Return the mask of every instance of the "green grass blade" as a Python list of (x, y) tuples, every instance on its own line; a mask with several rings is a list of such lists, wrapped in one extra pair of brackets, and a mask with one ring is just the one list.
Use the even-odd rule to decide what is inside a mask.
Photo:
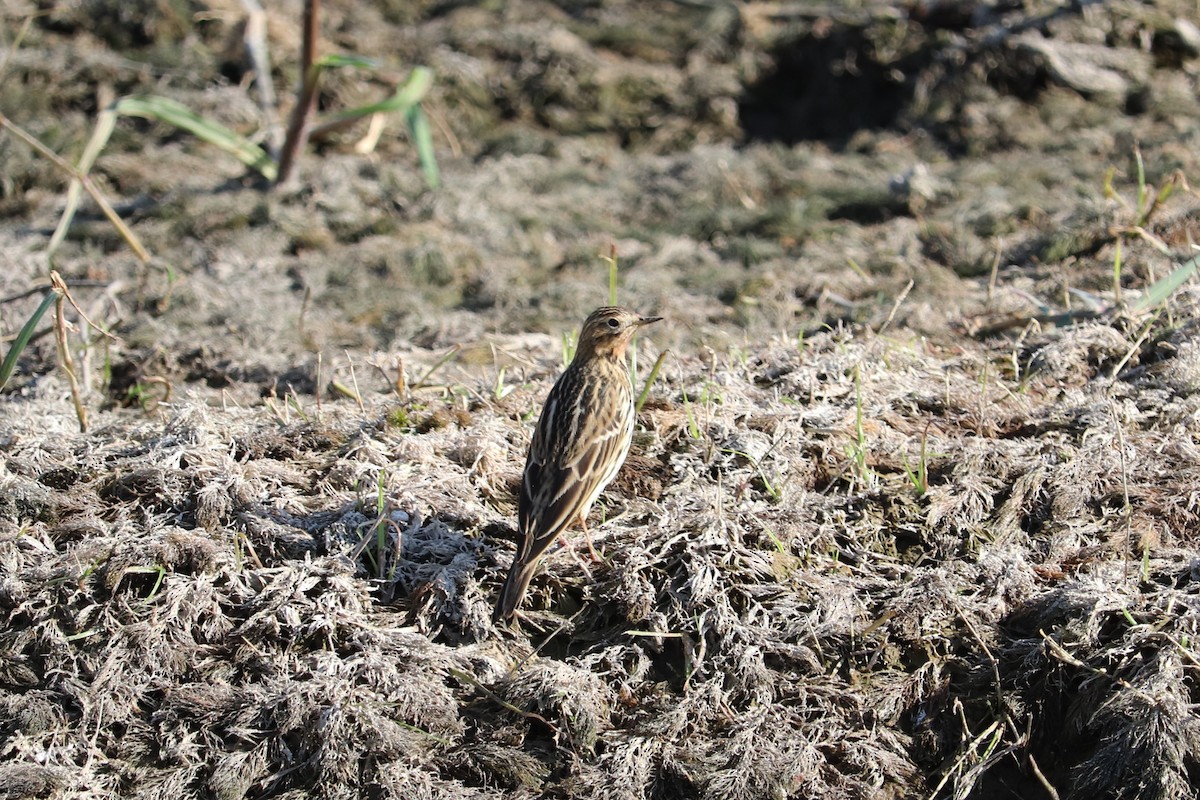
[(433, 147), (432, 134), (427, 116), (419, 105), (413, 105), (406, 113), (406, 121), (416, 149), (420, 165), (427, 184), (432, 190), (440, 187), (440, 174)]
[(648, 398), (651, 389), (658, 376), (662, 366), (669, 351), (665, 350), (659, 354), (645, 383), (636, 401), (635, 410), (639, 412)]
[(683, 400), (687, 421), (687, 427), (689, 435), (692, 439), (700, 439), (700, 431), (694, 415), (693, 416), (692, 407), (686, 388), (683, 392)]
[(159, 121), (176, 126), (229, 153), (268, 180), (275, 180), (278, 173), (277, 165), (265, 151), (249, 140), (218, 123), (203, 117), (178, 102), (159, 96), (123, 97), (115, 105), (116, 113)]
[(577, 344), (577, 334), (564, 331), (562, 335), (562, 365), (564, 369), (570, 364), (574, 357)]
[(408, 80), (391, 96), (381, 101), (340, 112), (330, 117), (323, 125), (336, 121), (357, 118), (377, 113), (406, 112), (418, 104), (432, 86), (433, 76), (432, 70), (426, 67), (415, 67), (410, 75)]
[(28, 344), (40, 319), (54, 303), (58, 297), (58, 293), (52, 290), (47, 292), (42, 302), (17, 335), (0, 365), (0, 388), (6, 385), (14, 370), (20, 354)]
[[(342, 111), (321, 122), (319, 127), (328, 127), (340, 122), (380, 113), (399, 113), (403, 114), (415, 147), (424, 177), (430, 188), (437, 188), (440, 184), (440, 174), (433, 146), (432, 133), (428, 119), (419, 104), (431, 88), (433, 81), (433, 72), (430, 68), (421, 66), (413, 69), (407, 81), (391, 96), (381, 101)], [(358, 66), (351, 57), (326, 57), (321, 63), (333, 59)]]
[(1146, 311), (1159, 305), (1169, 298), (1174, 292), (1188, 280), (1195, 275), (1200, 264), (1200, 255), (1182, 264), (1167, 276), (1150, 285), (1143, 294), (1131, 307), (1131, 311), (1138, 313)]
[(375, 69), (379, 66), (377, 61), (366, 57), (350, 54), (330, 54), (320, 57), (314, 64), (322, 69), (348, 67), (366, 69)]
[[(88, 174), (110, 137), (115, 127), (117, 114), (112, 105), (98, 113), (95, 130), (88, 142), (77, 166), (80, 173)], [(53, 254), (64, 239), (76, 212), (83, 189), (82, 181), (73, 178), (69, 183), (63, 213), (47, 247), (47, 254)]]
[(458, 355), (462, 349), (460, 345), (455, 345), (435, 362), (429, 369), (411, 388), (414, 390), (419, 389), (427, 385), (427, 382), (435, 372)]

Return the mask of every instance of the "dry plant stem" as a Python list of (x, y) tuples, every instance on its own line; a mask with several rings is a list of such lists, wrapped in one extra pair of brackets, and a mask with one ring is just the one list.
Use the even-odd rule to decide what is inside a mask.
[(1028, 758), (1032, 770), (1035, 776), (1053, 800), (1060, 800), (1060, 795), (1043, 773), (1033, 756), (1031, 754)]
[(569, 618), (563, 620), (559, 626), (544, 639), (537, 647), (522, 658), (508, 671), (508, 675), (514, 675), (519, 672), (522, 668), (534, 658), (540, 655), (550, 644), (556, 638), (569, 628), (573, 628), (574, 621), (579, 616), (579, 612)]
[(994, 256), (987, 287), (987, 302), (990, 304), (993, 300), (997, 283), (998, 275), (998, 271), (1001, 259), (1001, 248), (997, 245)]
[(89, 327), (95, 330), (111, 341), (118, 341), (117, 337), (97, 326), (79, 306), (71, 295), (65, 282), (57, 271), (51, 270), (51, 280), (52, 288), (66, 299)]
[[(57, 294), (55, 331), (59, 361), (68, 377), (73, 401), (82, 432), (86, 432), (88, 424), (86, 409), (82, 402), (77, 376), (67, 339), (67, 325), (64, 314), (65, 303), (69, 302), (81, 319), (89, 326), (111, 340), (116, 340), (116, 338), (96, 325), (76, 303), (59, 273), (52, 270), (50, 276), (52, 289)], [(167, 397), (169, 397), (170, 392), (169, 383)]]
[(897, 297), (886, 319), (877, 332), (877, 334), (881, 334), (886, 331), (893, 321), (895, 316), (901, 305), (915, 285), (915, 281), (911, 279)]
[(1139, 336), (1112, 370), (1109, 376), (1110, 382), (1115, 382), (1120, 373), (1132, 358), (1139, 350), (1148, 338), (1154, 326), (1163, 311), (1161, 307), (1144, 327)]
[(1160, 633), (1165, 639), (1178, 649), (1181, 655), (1195, 667), (1200, 667), (1200, 660), (1175, 637), (1166, 633)]
[(21, 27), (10, 46), (6, 50), (3, 60), (0, 63), (0, 84), (3, 83), (3, 76), (6, 71), (14, 53), (18, 51), (29, 30), (36, 15), (34, 14), (28, 14)]
[(461, 142), (447, 123), (444, 116), (431, 101), (423, 101), (422, 105), (427, 115), (447, 141), (452, 154), (456, 158), (462, 157), (463, 153)]
[(1004, 702), (1003, 689), (1000, 677), (998, 661), (965, 612), (955, 602), (955, 609), (971, 636), (979, 646), (987, 659), (992, 672), (993, 686), (995, 692), (996, 714), (1008, 717)]
[(300, 337), (307, 347), (308, 346), (317, 349), (312, 339), (306, 331), (306, 326), (305, 321), (311, 298), (311, 287), (306, 286), (305, 289), (298, 320), (298, 330)]
[(403, 360), (399, 355), (396, 359), (396, 374), (394, 378), (379, 364), (372, 364), (383, 376), (388, 383), (395, 395), (399, 398), (403, 398), (407, 390), (407, 384)]
[(81, 432), (86, 432), (88, 428), (87, 412), (82, 402), (67, 335), (68, 325), (65, 319), (64, 311), (66, 302), (65, 293), (60, 292), (56, 304), (56, 314), (55, 331), (59, 364), (68, 378), (72, 399), (80, 426)]
[[(964, 749), (953, 765), (949, 768), (928, 798), (930, 800), (939, 796), (943, 788), (951, 781), (954, 776), (964, 774), (968, 759), (978, 754), (979, 748), (988, 737), (998, 736), (997, 730), (1000, 726), (1000, 720), (993, 720), (989, 726), (977, 736), (971, 738), (969, 742), (964, 741)], [(996, 738), (986, 748), (987, 754), (991, 753), (996, 743)], [(962, 722), (963, 729), (966, 733), (964, 740), (970, 733), (964, 718)], [(976, 760), (977, 764), (982, 763), (988, 759), (986, 754), (983, 759)]]
[[(350, 561), (356, 561), (371, 542), (377, 537), (379, 526), (384, 525), (396, 532), (397, 537), (401, 537), (403, 532), (396, 523), (389, 518), (390, 508), (379, 516), (367, 525), (363, 526), (366, 531), (358, 543), (349, 554)], [(382, 571), (382, 562), (379, 569)]]
[(46, 286), (38, 286), (17, 293), (0, 298), (0, 305), (11, 303), (32, 296), (40, 294), (45, 291)]
[[(76, 279), (69, 282), (63, 279), (63, 284), (77, 289), (82, 288), (91, 288), (110, 289), (114, 286), (113, 282), (105, 280), (88, 280)], [(0, 299), (0, 304), (5, 304), (13, 302), (35, 295), (42, 293), (46, 287), (42, 286), (29, 289), (1, 298)], [(115, 338), (110, 334), (106, 334), (111, 338)]]
[(246, 26), (243, 40), (254, 71), (255, 83), (260, 105), (267, 122), (269, 133), (269, 144), (274, 156), (278, 159), (278, 151), (281, 144), (279, 127), (276, 115), (277, 103), (271, 78), (270, 61), (267, 43), (267, 20), (265, 12), (258, 0), (242, 0), (242, 5), (246, 13)]
[(449, 673), (456, 678), (464, 682), (472, 684), (492, 700), (508, 710), (528, 719), (537, 720), (543, 724), (557, 737), (562, 732), (559, 728), (541, 715), (533, 712), (523, 710), (505, 700), (481, 683), (477, 678), (461, 670), (450, 668)]
[(359, 387), (357, 383), (353, 361), (353, 359), (348, 351), (344, 351), (349, 363), (350, 374), (353, 387), (353, 396), (359, 408), (360, 412), (365, 414), (365, 407)]
[(1126, 680), (1112, 673), (1105, 668), (1099, 668), (1093, 667), (1072, 655), (1060, 644), (1040, 629), (1039, 634), (1052, 655), (1059, 661), (1099, 676), (1107, 677), (1113, 682), (1134, 694), (1148, 706), (1152, 708), (1157, 706), (1157, 700), (1131, 684)]
[(303, 34), (300, 64), (302, 80), (298, 100), (291, 117), (280, 156), (276, 185), (284, 185), (291, 176), (296, 160), (308, 137), (308, 120), (315, 108), (319, 70), (315, 63), (320, 0), (306, 0), (303, 18)]
[(163, 403), (169, 402), (173, 394), (173, 387), (169, 379), (162, 376), (148, 376), (142, 379), (142, 383), (149, 385), (161, 386), (163, 389), (163, 396), (157, 401)]
[(246, 551), (257, 568), (264, 569), (264, 564), (257, 552), (248, 536), (244, 532), (235, 534), (241, 538), (241, 542), (245, 546)]
[(1133, 554), (1132, 513), (1128, 482), (1128, 467), (1126, 461), (1126, 446), (1123, 428), (1114, 403), (1110, 396), (1109, 403), (1109, 411), (1117, 433), (1119, 458), (1123, 496), (1122, 512), (1125, 523), (1125, 545), (1123, 549), (1125, 554), (1124, 572), (1123, 577), (1127, 580), (1129, 576), (1129, 570)]
[(264, 399), (264, 404), (272, 413), (280, 425), (287, 425), (290, 421), (290, 416), (286, 405), (281, 409), (272, 397), (268, 397)]
[[(389, 579), (394, 581), (396, 573), (404, 553), (404, 531), (399, 527), (398, 523), (389, 518), (388, 522), (388, 526), (394, 530), (396, 535), (392, 566), (389, 572)], [(392, 507), (389, 501), (389, 510)]]
[(319, 425), (322, 421), (322, 403), (323, 385), (322, 381), (323, 363), (323, 354), (319, 350), (317, 353), (317, 362), (315, 388), (315, 397), (317, 409), (317, 419)]
[[(314, 126), (308, 130), (308, 139), (319, 142), (331, 135), (349, 129), (361, 121), (361, 117), (349, 116), (330, 120)], [(371, 114), (369, 118), (369, 126), (374, 126), (376, 118), (380, 117), (380, 114)], [(355, 147), (355, 151), (361, 153), (370, 152), (370, 150), (360, 150), (361, 140)]]
[(82, 185), (140, 260), (144, 262), (150, 262), (150, 255), (137, 237), (122, 220), (88, 176), (63, 159), (30, 134), (15, 124), (0, 112), (0, 128), (7, 129), (44, 157), (52, 162)]

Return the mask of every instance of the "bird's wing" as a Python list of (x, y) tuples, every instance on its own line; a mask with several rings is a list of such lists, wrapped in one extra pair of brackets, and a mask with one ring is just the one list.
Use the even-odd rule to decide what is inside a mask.
[(531, 444), (523, 479), (520, 506), (521, 553), (537, 554), (544, 551), (558, 535), (594, 498), (615, 473), (629, 446), (632, 421), (627, 393), (622, 393), (620, 403), (604, 404), (607, 413), (594, 413), (594, 386), (573, 384), (569, 378), (556, 384), (548, 398)]

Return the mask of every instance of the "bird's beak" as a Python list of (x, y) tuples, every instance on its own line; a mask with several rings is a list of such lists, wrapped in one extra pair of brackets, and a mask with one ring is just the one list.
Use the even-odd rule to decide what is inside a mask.
[(662, 320), (663, 318), (659, 316), (652, 317), (642, 317), (636, 322), (637, 326), (643, 326)]

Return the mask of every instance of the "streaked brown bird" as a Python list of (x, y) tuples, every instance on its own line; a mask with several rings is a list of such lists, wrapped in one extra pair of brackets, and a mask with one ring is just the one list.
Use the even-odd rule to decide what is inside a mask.
[(528, 453), (519, 501), (519, 545), (492, 619), (496, 621), (512, 619), (523, 599), (541, 557), (572, 522), (578, 521), (586, 533), (586, 517), (593, 503), (618, 472), (628, 453), (635, 424), (633, 389), (624, 356), (632, 336), (642, 326), (658, 321), (662, 317), (644, 317), (621, 307), (601, 307), (585, 320), (572, 362), (556, 381), (545, 402)]

